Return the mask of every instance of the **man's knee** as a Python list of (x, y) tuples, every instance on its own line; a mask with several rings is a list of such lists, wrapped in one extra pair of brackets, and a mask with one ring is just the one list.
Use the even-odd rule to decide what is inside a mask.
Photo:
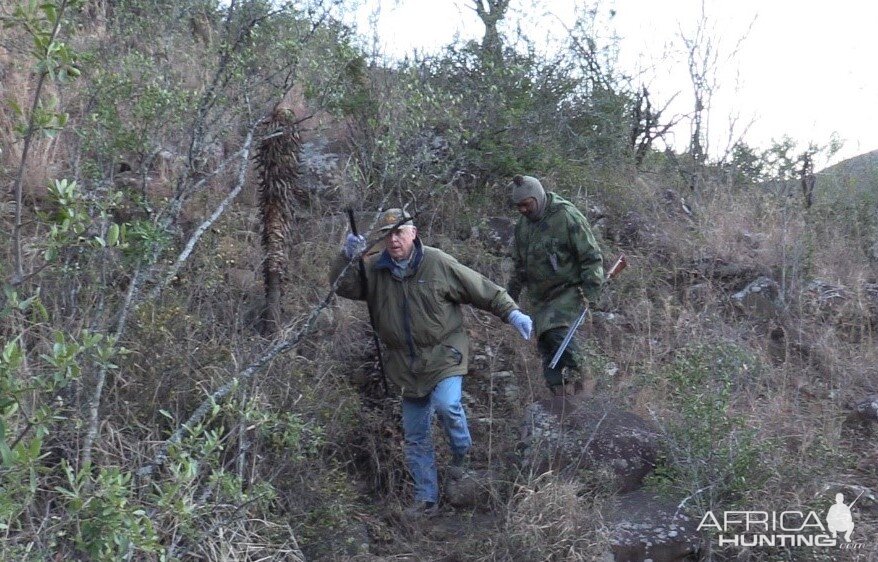
[(442, 415), (461, 411), (462, 385), (462, 376), (457, 375), (441, 380), (430, 396), (432, 408), (439, 414)]
[(448, 396), (440, 396), (433, 402), (433, 406), (438, 415), (450, 419), (459, 416), (463, 410), (460, 398)]
[(405, 450), (407, 454), (412, 454), (419, 456), (432, 453), (433, 449), (432, 439), (428, 436), (411, 436), (407, 435), (404, 439), (405, 445)]

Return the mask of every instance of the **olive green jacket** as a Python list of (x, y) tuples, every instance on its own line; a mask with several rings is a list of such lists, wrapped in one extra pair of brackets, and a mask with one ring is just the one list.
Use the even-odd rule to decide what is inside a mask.
[[(428, 395), (439, 381), (450, 376), (465, 374), (468, 370), (469, 341), (464, 328), (461, 305), (468, 304), (490, 312), (506, 321), (511, 311), (518, 308), (506, 291), (477, 272), (461, 264), (454, 258), (438, 249), (422, 245), (416, 238), (414, 252), (405, 275), (401, 280), (392, 274), (393, 263), (386, 251), (375, 258), (366, 260), (367, 296), (362, 289), (358, 267), (350, 267), (338, 285), (337, 294), (355, 300), (368, 300), (373, 312), (375, 328), (385, 348), (384, 365), (387, 378), (400, 387), (404, 397), (422, 397)], [(341, 254), (332, 265), (330, 279), (334, 281), (348, 260)]]
[(513, 250), (514, 270), (509, 285), (509, 294), (517, 300), (522, 287), (526, 289), (537, 338), (550, 329), (570, 326), (580, 312), (584, 303), (579, 289), (592, 304), (599, 298), (604, 276), (600, 249), (586, 219), (574, 205), (555, 193), (547, 192), (546, 207), (541, 220), (531, 221), (522, 216), (516, 225)]

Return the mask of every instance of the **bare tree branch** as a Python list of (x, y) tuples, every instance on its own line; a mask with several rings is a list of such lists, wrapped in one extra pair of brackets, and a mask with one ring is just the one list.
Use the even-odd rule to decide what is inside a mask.
[(255, 127), (255, 125), (248, 133), (244, 143), (244, 147), (236, 154), (241, 155), (241, 161), (235, 186), (209, 217), (201, 224), (195, 230), (173, 264), (166, 272), (163, 279), (152, 288), (146, 298), (147, 301), (155, 300), (166, 286), (171, 282), (188, 259), (197, 243), (208, 229), (216, 222), (243, 189), (246, 175)]
[[(293, 327), (287, 324), (279, 333), (283, 335), (279, 340), (227, 383), (215, 391), (203, 401), (183, 424), (176, 429), (166, 441), (162, 444), (150, 463), (143, 466), (137, 471), (138, 476), (144, 477), (150, 475), (167, 460), (168, 451), (171, 446), (180, 443), (217, 403), (223, 400), (229, 395), (243, 382), (247, 382), (266, 367), (272, 360), (296, 346), (303, 338), (309, 335), (318, 316), (331, 302), (336, 293), (338, 285), (349, 269), (356, 261), (357, 257), (353, 257), (342, 269), (332, 284), (328, 293), (309, 314), (298, 332), (291, 334)], [(376, 213), (373, 221), (369, 228), (371, 231), (380, 214)], [(389, 193), (381, 201), (379, 208), (383, 208)]]
[[(255, 124), (246, 137), (244, 148), (235, 155), (241, 155), (241, 164), (239, 168), (238, 181), (235, 187), (214, 212), (208, 220), (199, 227), (190, 239), (186, 247), (171, 268), (171, 272), (165, 276), (164, 280), (150, 291), (147, 300), (156, 299), (164, 288), (191, 254), (193, 248), (203, 234), (222, 214), (231, 202), (240, 192), (243, 187), (243, 178), (249, 162), (249, 153)], [(99, 424), (99, 410), (107, 374), (107, 368), (102, 366), (95, 378), (95, 383), (88, 402), (88, 423), (83, 443), (81, 460), (83, 465), (90, 463), (92, 459), (92, 451)], [(119, 315), (113, 335), (118, 339), (122, 337), (127, 326), (127, 319), (135, 303), (141, 302), (140, 292), (148, 276), (147, 262), (142, 260), (135, 271)], [(152, 250), (154, 260), (161, 249), (156, 245)], [(231, 159), (228, 159), (217, 168), (216, 172), (225, 167)]]

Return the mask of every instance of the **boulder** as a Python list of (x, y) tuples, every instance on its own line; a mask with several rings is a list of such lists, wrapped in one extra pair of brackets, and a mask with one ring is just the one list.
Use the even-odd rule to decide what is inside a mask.
[(490, 508), (497, 499), (497, 477), (493, 472), (486, 470), (468, 470), (459, 478), (453, 478), (446, 474), (447, 481), (444, 486), (445, 500), (451, 505), (459, 509), (483, 509)]
[(764, 276), (758, 278), (749, 284), (742, 290), (732, 295), (731, 299), (735, 306), (750, 315), (765, 318), (770, 318), (775, 316), (780, 309), (779, 294), (779, 285), (773, 280)]
[(624, 493), (641, 487), (644, 477), (652, 471), (659, 451), (658, 430), (645, 420), (610, 401), (600, 398), (583, 399), (579, 397), (556, 397), (551, 399), (538, 401), (527, 408), (523, 425), (520, 448), (523, 468), (538, 475), (552, 470), (562, 475), (575, 476), (582, 470), (601, 471), (614, 475), (616, 488)]
[(697, 529), (697, 521), (680, 511), (675, 503), (651, 493), (640, 490), (616, 497), (608, 512), (606, 522), (609, 532), (611, 550), (600, 559), (615, 562), (680, 562), (698, 559), (703, 540)]
[(878, 421), (878, 394), (875, 394), (862, 399), (858, 401), (854, 404), (854, 411), (856, 415), (861, 421), (874, 422)]

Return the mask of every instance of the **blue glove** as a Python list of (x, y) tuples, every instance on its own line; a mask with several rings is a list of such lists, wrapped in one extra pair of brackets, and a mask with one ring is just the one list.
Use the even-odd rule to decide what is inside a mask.
[(528, 340), (530, 337), (533, 327), (532, 319), (527, 315), (518, 310), (513, 310), (509, 315), (508, 319), (510, 324), (512, 324), (519, 332), (523, 339)]
[(351, 259), (363, 252), (366, 248), (366, 239), (362, 236), (355, 235), (348, 233), (347, 237), (342, 249), (345, 256), (349, 259)]

